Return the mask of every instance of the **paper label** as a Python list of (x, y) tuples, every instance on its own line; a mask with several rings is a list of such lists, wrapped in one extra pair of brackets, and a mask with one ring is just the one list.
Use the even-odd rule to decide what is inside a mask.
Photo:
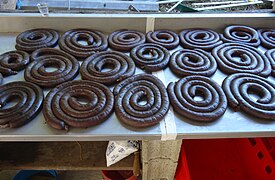
[(108, 167), (135, 152), (138, 151), (139, 147), (139, 142), (137, 141), (132, 141), (128, 140), (130, 141), (109, 141), (108, 146), (106, 151), (106, 155), (107, 167)]

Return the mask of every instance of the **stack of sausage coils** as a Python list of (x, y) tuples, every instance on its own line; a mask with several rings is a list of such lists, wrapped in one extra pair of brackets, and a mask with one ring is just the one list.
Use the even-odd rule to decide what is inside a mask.
[[(16, 128), (24, 125), (36, 117), (42, 109), (46, 123), (56, 129), (67, 130), (71, 127), (84, 128), (95, 126), (107, 120), (114, 111), (117, 117), (124, 126), (129, 127), (141, 128), (155, 125), (164, 119), (171, 105), (176, 113), (183, 117), (193, 121), (206, 122), (216, 121), (222, 117), (229, 106), (235, 111), (240, 111), (264, 120), (275, 120), (275, 83), (269, 76), (275, 77), (275, 30), (266, 28), (256, 29), (246, 26), (232, 25), (225, 28), (222, 35), (210, 29), (184, 29), (178, 34), (169, 30), (158, 30), (145, 34), (138, 31), (124, 29), (115, 31), (108, 36), (98, 30), (86, 29), (73, 29), (61, 34), (57, 31), (52, 29), (34, 29), (23, 32), (17, 36), (15, 50), (0, 55), (0, 104), (0, 128)], [(151, 74), (153, 72), (164, 70), (168, 68), (180, 79), (176, 82), (170, 82), (166, 88), (161, 80)], [(14, 75), (23, 70), (25, 81), (5, 82), (5, 77)], [(218, 69), (227, 75), (221, 86), (211, 78)], [(142, 69), (144, 73), (136, 74), (136, 67)], [(16, 101), (15, 106), (7, 106), (12, 101)], [(80, 73), (82, 80), (74, 80)], [(251, 94), (256, 94), (259, 99), (252, 98)], [(43, 90), (50, 92), (44, 97)], [(57, 69), (49, 72), (48, 67)]]

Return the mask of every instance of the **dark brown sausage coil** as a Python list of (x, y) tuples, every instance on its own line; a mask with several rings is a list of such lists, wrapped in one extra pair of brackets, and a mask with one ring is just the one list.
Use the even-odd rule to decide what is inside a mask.
[[(196, 121), (212, 121), (217, 119), (221, 117), (225, 113), (227, 106), (227, 100), (225, 95), (221, 87), (214, 81), (207, 77), (199, 76), (189, 76), (181, 79), (177, 83), (171, 82), (168, 86), (168, 92), (171, 103), (175, 111), (181, 115), (189, 119)], [(202, 100), (196, 100), (195, 97), (199, 96), (203, 98)]]
[(173, 53), (170, 59), (170, 61), (169, 65), (171, 70), (177, 75), (183, 77), (181, 76), (198, 75), (207, 76), (211, 76), (216, 72), (217, 68), (217, 64), (215, 60), (211, 54), (203, 50), (197, 49), (193, 50), (187, 49), (182, 49)]
[[(117, 116), (119, 120), (128, 125), (134, 127), (147, 127), (156, 124), (164, 118), (167, 113), (169, 109), (169, 100), (167, 92), (165, 87), (161, 81), (153, 75), (145, 74), (140, 74), (131, 77), (121, 82), (116, 86), (114, 90), (115, 100), (115, 111)], [(145, 100), (145, 105), (140, 103)]]
[(258, 47), (260, 44), (261, 43), (259, 37), (258, 32), (254, 29), (250, 27), (246, 26), (229, 26), (225, 28), (224, 32), (225, 33), (220, 35), (222, 40), (225, 42), (230, 43), (239, 43), (248, 45), (256, 47)]
[[(81, 60), (97, 52), (103, 51), (107, 49), (108, 47), (107, 36), (106, 36), (102, 33), (100, 31), (87, 29), (75, 29), (65, 32), (61, 37), (59, 43), (60, 48), (66, 52), (78, 58), (81, 58), (78, 60)], [(83, 41), (87, 43), (88, 44), (82, 44), (79, 42)]]
[[(33, 52), (31, 56), (33, 62), (30, 63), (26, 69), (24, 74), (25, 80), (36, 84), (42, 87), (47, 88), (55, 87), (57, 85), (70, 80), (74, 79), (78, 74), (79, 70), (79, 66), (80, 66), (77, 60), (72, 56), (58, 49), (50, 48), (42, 48), (44, 49), (39, 49)], [(52, 72), (48, 72), (46, 69), (50, 67), (54, 67), (58, 70)]]
[(181, 46), (188, 49), (202, 49), (206, 51), (210, 51), (215, 47), (223, 43), (222, 42), (220, 39), (219, 34), (212, 30), (208, 29), (188, 29), (184, 30), (179, 34)]
[[(13, 82), (0, 86), (0, 128), (14, 128), (22, 126), (27, 123), (33, 119), (39, 114), (44, 97), (41, 88), (34, 84), (28, 82), (20, 81), (16, 81), (18, 82)], [(12, 102), (16, 102), (15, 106), (8, 107), (4, 107)]]
[[(165, 48), (159, 45), (150, 43), (144, 43), (146, 44), (142, 44), (136, 47), (131, 50), (130, 55), (137, 65), (146, 70), (147, 71), (156, 71), (164, 69), (168, 64), (169, 62), (170, 55), (169, 51)], [(148, 55), (150, 56), (145, 56)]]
[(0, 86), (3, 82), (3, 77), (1, 73), (0, 74)]
[(23, 51), (10, 51), (0, 55), (0, 73), (5, 76), (7, 76), (14, 75), (18, 73), (17, 71), (19, 71), (23, 69), (29, 64), (30, 60), (29, 54)]
[(269, 61), (257, 48), (243, 44), (231, 43), (225, 43), (213, 49), (212, 53), (216, 60), (218, 64), (220, 70), (227, 74), (240, 73), (249, 73), (258, 75), (266, 77), (266, 76), (270, 75), (271, 71), (271, 66)]
[(146, 39), (148, 43), (152, 43), (160, 45), (168, 49), (169, 50), (176, 48), (179, 44), (179, 39), (178, 35), (174, 32), (169, 30), (157, 30), (153, 32), (151, 31), (149, 31), (146, 35)]
[(268, 49), (271, 49), (275, 48), (275, 29), (259, 29), (258, 32), (261, 42), (262, 46)]
[[(43, 114), (45, 118), (47, 123), (51, 126), (56, 129), (63, 129), (68, 130), (69, 127), (85, 128), (97, 125), (108, 119), (112, 113), (113, 109), (114, 101), (114, 97), (111, 91), (104, 85), (96, 82), (83, 80), (77, 80), (63, 83), (51, 90), (46, 97), (45, 101), (43, 105)], [(80, 103), (83, 99), (85, 103)]]
[(271, 64), (272, 70), (272, 76), (275, 77), (275, 49), (271, 49), (267, 51), (266, 52), (265, 54), (269, 60)]
[[(255, 117), (268, 120), (275, 120), (275, 84), (265, 78), (256, 75), (244, 73), (237, 73), (239, 74), (234, 74), (227, 77), (223, 82), (222, 86), (225, 93), (228, 99), (229, 105), (236, 111), (241, 110)], [(250, 96), (251, 92), (259, 97), (256, 101)]]
[(43, 48), (50, 47), (54, 47), (57, 45), (59, 37), (59, 33), (56, 31), (52, 29), (33, 29), (24, 32), (18, 35), (16, 39), (16, 43), (15, 48), (18, 50), (25, 51), (30, 53), (38, 49)]
[[(135, 64), (131, 58), (123, 53), (115, 51), (104, 51), (106, 52), (102, 52), (96, 53), (89, 57), (82, 63), (80, 71), (82, 78), (82, 79), (91, 80), (108, 85), (110, 85), (121, 81), (131, 76), (135, 73)], [(111, 70), (106, 72), (101, 71), (107, 67), (111, 68)]]
[(112, 49), (124, 52), (128, 52), (133, 48), (141, 44), (145, 43), (146, 39), (144, 34), (138, 31), (130, 30), (117, 30), (119, 31), (115, 31), (110, 34), (108, 39), (109, 45)]

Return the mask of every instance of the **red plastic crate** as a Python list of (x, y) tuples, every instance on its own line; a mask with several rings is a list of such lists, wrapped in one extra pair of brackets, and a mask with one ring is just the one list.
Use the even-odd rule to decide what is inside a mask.
[(224, 180), (235, 179), (250, 179), (271, 180), (275, 180), (275, 138), (247, 138), (245, 139), (221, 139), (199, 140), (184, 140), (183, 142), (176, 175), (176, 180), (216, 180), (220, 179)]

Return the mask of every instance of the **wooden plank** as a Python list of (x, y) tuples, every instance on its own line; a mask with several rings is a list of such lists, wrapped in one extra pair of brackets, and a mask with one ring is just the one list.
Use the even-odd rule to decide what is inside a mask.
[(264, 2), (262, 1), (259, 1), (255, 2), (248, 2), (242, 3), (232, 4), (226, 5), (214, 6), (208, 7), (198, 8), (194, 8), (199, 11), (203, 10), (207, 10), (220, 9), (234, 7), (245, 6), (258, 4), (262, 4)]
[(204, 13), (193, 14), (188, 13), (184, 14), (173, 14), (175, 15), (170, 14), (170, 17), (158, 15), (155, 19), (155, 29), (169, 29), (178, 32), (182, 31), (183, 29), (194, 28), (209, 28), (213, 29), (221, 34), (223, 32), (225, 27), (232, 24), (240, 24), (249, 26), (254, 27), (264, 27), (275, 28), (275, 14), (271, 13), (228, 13), (212, 13), (208, 14)]
[[(52, 28), (62, 32), (62, 31), (66, 31), (73, 28), (84, 28), (97, 29), (107, 34), (111, 33), (113, 31), (120, 29), (132, 29), (145, 32), (146, 20), (146, 15), (143, 15), (143, 17), (136, 17), (135, 13), (134, 15), (128, 14), (58, 14), (50, 13), (49, 17), (43, 17), (42, 19), (40, 14), (36, 13), (30, 14), (32, 13), (19, 14), (15, 17), (14, 14), (9, 14), (5, 13), (4, 16), (0, 16), (0, 24), (3, 26), (0, 26), (0, 32), (22, 32), (29, 29), (36, 28)], [(6, 16), (13, 16), (10, 18)]]
[(105, 153), (108, 142), (97, 141), (99, 142), (60, 142), (26, 143), (21, 142), (11, 143), (0, 143), (0, 169), (3, 170), (7, 169), (12, 170), (18, 170), (22, 169), (33, 170), (47, 170), (51, 169), (56, 170), (101, 170), (105, 169), (114, 170), (133, 170), (133, 163), (134, 159), (133, 155), (132, 155), (109, 167), (106, 167), (106, 162)]
[(247, 1), (226, 1), (222, 2), (209, 2), (197, 3), (193, 3), (191, 4), (195, 6), (199, 6), (214, 5), (229, 4), (242, 3), (246, 2)]
[(47, 3), (49, 8), (73, 9), (100, 9), (111, 10), (109, 9), (116, 10), (128, 10), (130, 5), (134, 5), (133, 6), (141, 11), (157, 11), (159, 10), (159, 6), (156, 2), (148, 1), (97, 1), (93, 1), (85, 0), (81, 1), (75, 0), (71, 0), (70, 2), (67, 0), (62, 0), (58, 1), (54, 0), (48, 0), (44, 1), (38, 0), (23, 0), (22, 2), (21, 9), (36, 9), (37, 4), (43, 2), (43, 3)]

